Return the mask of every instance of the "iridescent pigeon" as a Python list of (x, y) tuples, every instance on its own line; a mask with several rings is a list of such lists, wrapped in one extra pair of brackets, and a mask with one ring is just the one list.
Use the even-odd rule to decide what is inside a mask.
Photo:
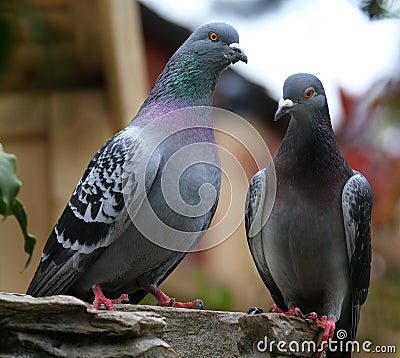
[[(220, 74), (230, 65), (239, 61), (247, 62), (247, 57), (238, 45), (239, 39), (237, 31), (229, 25), (222, 23), (211, 23), (198, 28), (173, 55), (158, 78), (150, 94), (128, 126), (105, 143), (94, 156), (76, 187), (67, 205), (45, 244), (40, 263), (27, 291), (31, 296), (44, 296), (62, 294), (69, 294), (93, 303), (95, 308), (104, 305), (112, 311), (114, 302), (129, 301), (136, 304), (148, 293), (154, 294), (161, 306), (188, 307), (202, 306), (202, 301), (177, 302), (166, 295), (158, 287), (193, 247), (197, 244), (209, 226), (218, 202), (221, 174), (210, 112), (201, 106), (211, 106), (214, 90)], [(184, 162), (178, 158), (195, 159), (193, 163), (187, 163), (179, 178), (173, 181), (176, 169), (174, 165)], [(177, 210), (173, 207), (179, 200), (183, 201)], [(185, 149), (184, 156), (179, 156), (181, 148)], [(163, 174), (168, 178), (163, 181)]]
[[(284, 83), (282, 98), (275, 116), (276, 121), (286, 114), (290, 114), (291, 118), (285, 137), (271, 165), (254, 176), (250, 184), (246, 206), (246, 228), (249, 247), (257, 268), (275, 303), (272, 311), (308, 317), (324, 330), (320, 349), (333, 334), (335, 330), (344, 329), (348, 340), (354, 340), (359, 320), (360, 308), (367, 298), (370, 278), (371, 250), (370, 231), (372, 200), (371, 190), (367, 180), (362, 174), (352, 169), (342, 156), (336, 143), (331, 123), (326, 96), (320, 80), (313, 75), (301, 73), (290, 76)], [(349, 356), (350, 352), (336, 352), (337, 356)], [(334, 352), (328, 352), (328, 356), (333, 356)]]

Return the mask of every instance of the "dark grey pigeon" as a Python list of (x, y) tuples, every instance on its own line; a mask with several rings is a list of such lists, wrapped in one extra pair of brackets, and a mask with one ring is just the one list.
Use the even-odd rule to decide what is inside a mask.
[[(128, 300), (136, 304), (148, 293), (153, 294), (162, 306), (186, 307), (203, 306), (200, 300), (182, 303), (168, 297), (158, 287), (179, 263), (188, 251), (196, 245), (209, 226), (218, 202), (221, 174), (210, 112), (202, 106), (212, 106), (212, 98), (219, 76), (229, 65), (240, 61), (247, 62), (247, 57), (238, 45), (239, 39), (237, 31), (227, 23), (210, 23), (196, 30), (169, 60), (144, 103), (128, 126), (105, 143), (94, 156), (76, 187), (66, 207), (46, 242), (40, 263), (27, 291), (31, 296), (44, 296), (62, 294), (70, 294), (87, 301), (94, 300), (93, 304), (96, 309), (102, 304), (112, 311), (114, 303)], [(174, 182), (176, 167), (181, 162), (185, 162), (186, 168)], [(182, 148), (186, 149), (184, 159), (196, 158), (193, 164), (177, 159)], [(180, 199), (182, 204), (179, 210), (173, 207)], [(207, 191), (207, 185), (212, 187), (213, 191)], [(165, 173), (167, 179), (161, 179)]]
[[(312, 75), (302, 73), (290, 76), (284, 83), (282, 98), (275, 116), (276, 121), (286, 114), (290, 114), (291, 120), (284, 139), (272, 163), (253, 177), (250, 184), (246, 206), (246, 229), (249, 247), (257, 268), (275, 303), (272, 311), (295, 315), (308, 314), (324, 331), (322, 345), (333, 335), (334, 330), (345, 329), (348, 341), (355, 339), (361, 306), (366, 300), (370, 278), (371, 251), (370, 230), (372, 203), (371, 189), (365, 177), (350, 167), (339, 151), (334, 136), (324, 89), (319, 79)], [(273, 198), (276, 183), (276, 196), (268, 218), (267, 202)], [(345, 351), (337, 355), (350, 356)], [(328, 356), (333, 356), (333, 352), (328, 352)], [(274, 175), (274, 167), (276, 172), (276, 182)]]

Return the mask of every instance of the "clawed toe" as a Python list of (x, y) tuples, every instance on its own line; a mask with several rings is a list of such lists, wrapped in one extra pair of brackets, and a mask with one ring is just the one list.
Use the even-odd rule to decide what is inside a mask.
[(275, 304), (274, 304), (270, 307), (269, 312), (272, 313), (280, 313), (284, 314), (286, 312), (282, 310)]
[(95, 298), (93, 302), (93, 308), (99, 310), (102, 305), (107, 308), (106, 309), (110, 311), (114, 311), (115, 309), (113, 304), (116, 303), (129, 302), (129, 297), (127, 294), (123, 294), (119, 297), (116, 299), (110, 299), (106, 297), (105, 296), (101, 289), (100, 285), (96, 284), (92, 288)]
[(198, 299), (188, 302), (179, 302), (175, 301), (172, 306), (172, 307), (181, 308), (196, 308), (203, 309), (203, 305), (204, 307), (202, 300)]
[(203, 304), (202, 300), (198, 299), (188, 302), (179, 302), (174, 299), (176, 298), (171, 298), (156, 286), (152, 286), (148, 287), (142, 287), (146, 290), (152, 294), (156, 297), (158, 301), (156, 305), (164, 307), (187, 308), (198, 308), (202, 309), (204, 305)]
[(269, 311), (269, 312), (274, 313), (279, 313), (284, 314), (288, 316), (292, 316), (302, 318), (304, 318), (304, 315), (299, 308), (293, 305), (290, 305), (289, 309), (286, 311), (284, 311), (281, 309), (275, 304), (273, 305), (272, 305)]
[(294, 310), (294, 316), (301, 318), (303, 318), (303, 320), (305, 316), (302, 312), (298, 307), (295, 307)]
[(123, 302), (127, 303), (129, 302), (129, 298), (128, 294), (122, 294), (119, 298), (111, 300), (112, 303), (123, 303)]
[(335, 322), (333, 317), (328, 318), (326, 315), (320, 316), (315, 312), (312, 312), (307, 314), (303, 314), (301, 310), (293, 305), (291, 305), (287, 311), (284, 311), (275, 304), (270, 308), (269, 312), (279, 313), (284, 314), (288, 316), (293, 316), (305, 319), (311, 319), (316, 326), (324, 330), (322, 336), (321, 341), (318, 347), (317, 353), (316, 357), (320, 357), (326, 346), (329, 340), (333, 335), (335, 331)]
[(310, 319), (308, 320), (316, 321), (318, 318), (319, 320), (319, 318), (316, 312), (313, 312), (309, 313), (305, 315), (304, 316), (305, 319)]
[(315, 356), (320, 357), (325, 348), (327, 344), (329, 339), (334, 335), (335, 329), (335, 322), (333, 317), (328, 318), (326, 315), (319, 317), (317, 313), (313, 312), (310, 312), (312, 313), (306, 315), (306, 318), (311, 319), (317, 327), (321, 328), (324, 330), (322, 336), (320, 344), (319, 344), (317, 352), (319, 353)]

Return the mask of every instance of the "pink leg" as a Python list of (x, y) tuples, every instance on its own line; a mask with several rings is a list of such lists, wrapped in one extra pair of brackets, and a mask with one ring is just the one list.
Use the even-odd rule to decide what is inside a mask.
[(99, 284), (95, 284), (97, 285), (92, 286), (92, 290), (95, 296), (95, 298), (93, 302), (93, 305), (94, 309), (99, 309), (100, 305), (102, 304), (108, 309), (106, 310), (114, 311), (114, 307), (113, 304), (115, 303), (128, 302), (128, 295), (126, 294), (122, 294), (119, 298), (111, 300), (111, 299), (106, 298)]
[(166, 307), (189, 308), (197, 307), (201, 309), (203, 308), (203, 302), (199, 299), (194, 300), (189, 302), (178, 302), (173, 298), (171, 298), (158, 288), (156, 287), (152, 287), (149, 289), (145, 289), (156, 297), (158, 301), (157, 305), (160, 306)]
[(320, 319), (318, 316), (315, 312), (311, 312), (309, 316), (314, 322), (316, 326), (321, 328), (325, 330), (324, 331), (322, 337), (321, 342), (318, 347), (317, 356), (318, 357), (320, 357), (327, 344), (329, 339), (334, 335), (335, 329), (335, 322), (333, 316), (328, 319), (326, 315), (323, 315)]
[(276, 304), (273, 304), (272, 308), (271, 306), (270, 312), (284, 314), (288, 316), (293, 316), (297, 317), (304, 318), (304, 316), (299, 308), (294, 306), (295, 305), (290, 305), (290, 306), (288, 311), (284, 311), (279, 308)]

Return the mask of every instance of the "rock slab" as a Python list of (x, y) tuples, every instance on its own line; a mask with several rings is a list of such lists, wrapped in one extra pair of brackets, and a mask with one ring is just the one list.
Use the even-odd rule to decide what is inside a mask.
[(91, 306), (76, 298), (68, 296), (56, 296), (40, 298), (16, 294), (0, 293), (0, 357), (85, 357), (89, 358), (108, 357), (124, 357), (163, 358), (178, 357), (177, 353), (164, 341), (160, 338), (166, 325), (165, 318), (151, 312), (115, 312), (93, 310)]
[(278, 314), (271, 313), (252, 315), (240, 312), (227, 312), (125, 304), (115, 305), (116, 311), (93, 310), (92, 306), (76, 298), (69, 296), (57, 296), (38, 298), (20, 294), (0, 293), (0, 357), (83, 357), (87, 358), (130, 357), (153, 358), (186, 357), (190, 358), (221, 357), (314, 357), (313, 347), (320, 339), (322, 331), (307, 321)]

